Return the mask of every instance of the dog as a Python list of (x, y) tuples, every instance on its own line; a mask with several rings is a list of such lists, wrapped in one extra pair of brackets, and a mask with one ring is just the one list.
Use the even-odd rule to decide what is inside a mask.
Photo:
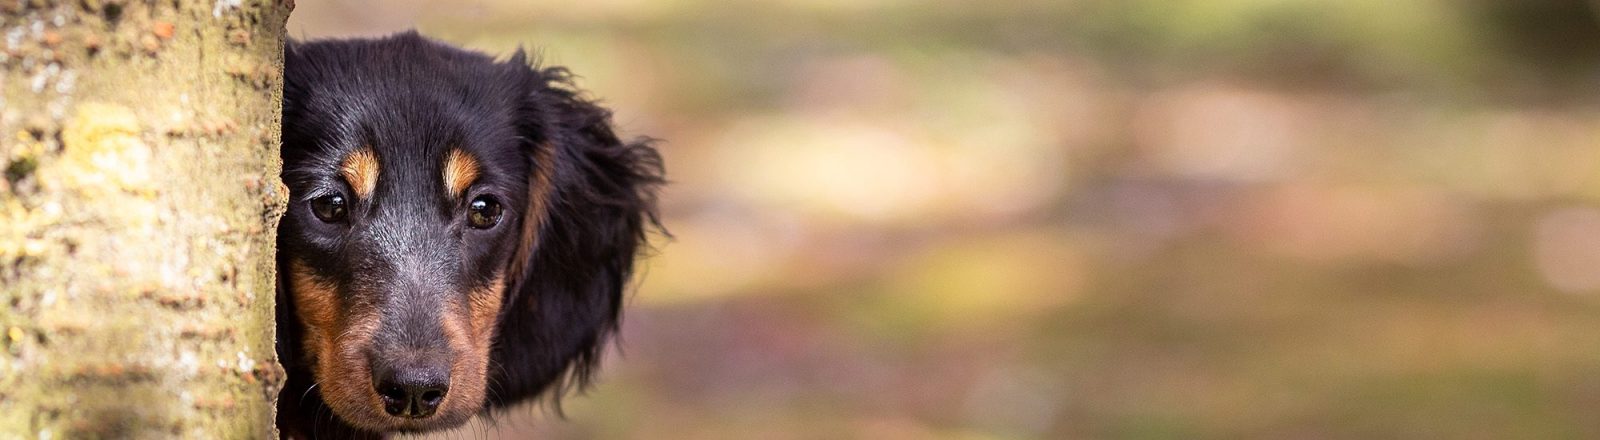
[(664, 181), (662, 160), (650, 139), (622, 141), (613, 129), (610, 112), (577, 90), (565, 68), (533, 66), (521, 49), (504, 61), (428, 39), (413, 31), (382, 38), (289, 42), (285, 47), (282, 135), (282, 177), (291, 197), (278, 229), (278, 354), (288, 373), (278, 404), (277, 424), (283, 438), (382, 438), (391, 433), (427, 431), (459, 426), (475, 415), (527, 401), (558, 397), (589, 384), (606, 345), (618, 328), (620, 310), (636, 259), (653, 231), (660, 231), (655, 194)]

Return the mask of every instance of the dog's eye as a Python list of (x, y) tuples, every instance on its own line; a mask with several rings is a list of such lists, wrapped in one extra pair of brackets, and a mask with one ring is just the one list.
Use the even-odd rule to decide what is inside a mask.
[(317, 218), (324, 222), (331, 223), (340, 222), (344, 220), (347, 214), (345, 200), (342, 195), (334, 194), (320, 197), (313, 199), (310, 204), (312, 211)]
[(495, 198), (487, 196), (479, 196), (470, 202), (468, 208), (469, 209), (468, 218), (469, 223), (473, 228), (482, 229), (488, 229), (496, 225), (501, 219), (503, 212), (503, 207)]

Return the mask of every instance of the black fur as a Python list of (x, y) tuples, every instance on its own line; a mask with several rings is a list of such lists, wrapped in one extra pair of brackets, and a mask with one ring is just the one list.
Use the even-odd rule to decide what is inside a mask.
[[(439, 249), (435, 273), (417, 275), (419, 286), (465, 286), (501, 272), (522, 275), (507, 281), (489, 366), (484, 412), (543, 397), (555, 397), (590, 383), (605, 346), (617, 328), (625, 288), (649, 232), (658, 228), (655, 190), (663, 183), (661, 158), (647, 140), (623, 141), (613, 131), (610, 112), (575, 89), (565, 69), (531, 67), (520, 50), (504, 62), (432, 41), (411, 32), (380, 39), (292, 42), (286, 46), (283, 134), (284, 179), (291, 192), (291, 205), (279, 228), (278, 352), (290, 375), (279, 402), (279, 426), (286, 437), (380, 437), (384, 434), (353, 427), (325, 405), (302, 344), (304, 333), (286, 271), (297, 258), (340, 287), (340, 304), (375, 301), (385, 308), (395, 299), (348, 298), (347, 286), (390, 285), (396, 270), (373, 269), (392, 266), (378, 244), (363, 244), (351, 230), (384, 222), (416, 232), (414, 249)], [(507, 199), (507, 231), (462, 230), (449, 201), (422, 190), (423, 183), (380, 186), (372, 201), (351, 204), (351, 224), (335, 231), (313, 218), (307, 203), (328, 187), (340, 187), (328, 177), (345, 154), (366, 144), (378, 144), (386, 184), (428, 174), (444, 148), (457, 145), (477, 155), (486, 167), (483, 186)], [(541, 225), (531, 248), (519, 250), (525, 221)], [(548, 187), (539, 188), (532, 173), (548, 172)], [(546, 209), (540, 211), (530, 203), (542, 189)], [(379, 332), (372, 344), (383, 344), (390, 333)], [(416, 167), (414, 173), (394, 167)]]

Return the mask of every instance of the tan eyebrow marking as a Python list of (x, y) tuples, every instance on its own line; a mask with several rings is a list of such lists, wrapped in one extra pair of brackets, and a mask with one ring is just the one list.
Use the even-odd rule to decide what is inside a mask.
[(348, 155), (341, 164), (340, 172), (359, 197), (368, 199), (375, 190), (379, 173), (379, 164), (374, 151), (369, 146)]
[(469, 154), (459, 149), (453, 149), (446, 156), (443, 169), (443, 181), (448, 194), (453, 197), (460, 197), (477, 178), (480, 172), (479, 163)]

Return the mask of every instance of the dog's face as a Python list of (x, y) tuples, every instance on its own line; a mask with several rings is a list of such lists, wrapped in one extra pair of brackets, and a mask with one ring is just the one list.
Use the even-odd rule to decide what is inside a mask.
[(324, 399), (338, 415), (355, 426), (373, 430), (406, 430), (458, 424), (482, 408), (490, 347), (505, 293), (508, 263), (518, 247), (522, 219), (542, 216), (529, 202), (529, 185), (530, 165), (510, 117), (516, 113), (515, 102), (498, 96), (463, 94), (442, 97), (436, 92), (378, 88), (358, 102), (345, 95), (307, 96), (304, 111), (331, 123), (304, 124), (301, 142), (314, 142), (297, 151), (288, 174), (293, 198), (283, 221), (295, 245), (285, 268), (297, 315), (305, 330), (303, 342)]
[[(600, 278), (626, 278), (648, 203), (635, 199), (631, 208), (602, 201), (609, 196), (641, 197), (636, 185), (655, 178), (629, 163), (607, 164), (604, 150), (639, 148), (617, 142), (608, 125), (608, 115), (566, 91), (551, 88), (545, 72), (529, 68), (520, 56), (503, 63), (407, 35), (387, 39), (307, 44), (289, 48), (284, 123), (284, 178), (292, 197), (280, 227), (280, 277), (297, 326), (280, 332), (295, 339), (300, 366), (313, 375), (315, 391), (339, 419), (366, 432), (418, 431), (458, 425), (493, 402), (515, 401), (535, 394), (569, 367), (586, 370), (598, 343), (613, 329), (621, 283)], [(597, 314), (599, 321), (581, 320), (565, 325), (547, 309), (569, 302)], [(585, 239), (585, 222), (601, 227), (597, 235), (616, 235), (604, 225), (619, 225), (629, 240)], [(572, 341), (554, 326), (582, 326)], [(496, 341), (503, 331), (516, 337), (549, 340)], [(540, 245), (547, 232), (566, 244)], [(549, 365), (503, 365), (530, 358)], [(617, 274), (616, 252), (628, 254)], [(563, 264), (569, 274), (550, 273)], [(507, 389), (489, 390), (491, 380)], [(573, 218), (589, 214), (617, 218)], [(550, 284), (543, 278), (572, 280)], [(552, 201), (563, 195), (561, 210)]]

